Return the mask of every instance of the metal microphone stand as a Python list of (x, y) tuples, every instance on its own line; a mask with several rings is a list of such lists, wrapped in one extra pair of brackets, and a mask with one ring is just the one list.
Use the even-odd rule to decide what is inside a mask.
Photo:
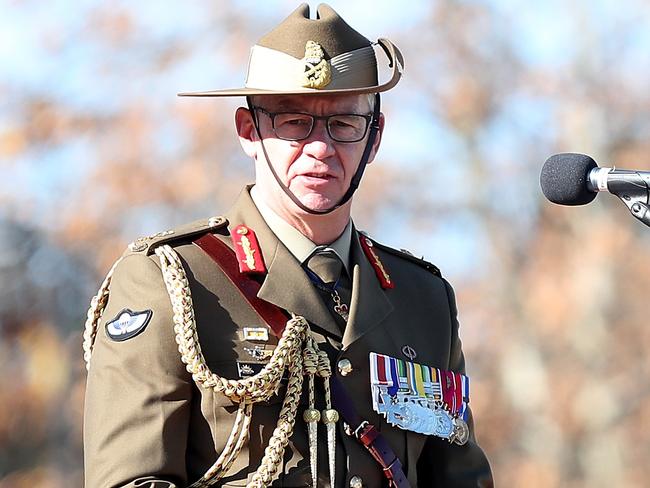
[(647, 226), (650, 226), (650, 190), (647, 179), (643, 176), (633, 171), (623, 173), (620, 169), (618, 174), (610, 174), (607, 184), (609, 192), (619, 197), (623, 203), (627, 206), (632, 215)]

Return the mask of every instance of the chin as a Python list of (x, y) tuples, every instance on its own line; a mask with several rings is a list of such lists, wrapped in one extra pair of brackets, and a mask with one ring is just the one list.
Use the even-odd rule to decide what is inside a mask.
[(340, 201), (340, 197), (336, 199), (330, 197), (322, 194), (314, 193), (309, 193), (299, 197), (300, 202), (306, 207), (312, 210), (317, 211), (327, 210), (332, 208), (334, 206)]

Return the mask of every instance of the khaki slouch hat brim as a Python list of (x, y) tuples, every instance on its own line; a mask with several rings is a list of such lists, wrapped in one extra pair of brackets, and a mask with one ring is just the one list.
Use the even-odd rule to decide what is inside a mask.
[[(251, 49), (245, 86), (238, 88), (179, 93), (179, 96), (212, 97), (267, 95), (294, 95), (359, 94), (384, 92), (394, 87), (402, 76), (404, 63), (403, 56), (397, 47), (387, 39), (381, 38), (374, 44), (347, 24), (330, 6), (323, 4), (318, 6), (316, 19), (310, 19), (309, 4), (302, 4), (280, 24), (265, 36)], [(388, 80), (380, 84), (377, 66), (377, 50), (388, 58), (388, 66), (391, 70)]]

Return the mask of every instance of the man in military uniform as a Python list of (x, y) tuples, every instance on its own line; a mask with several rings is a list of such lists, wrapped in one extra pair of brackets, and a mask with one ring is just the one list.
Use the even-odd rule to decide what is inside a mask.
[[(237, 109), (235, 120), (242, 148), (255, 162), (256, 184), (245, 188), (229, 213), (134, 241), (108, 274), (89, 310), (84, 337), (85, 358), (89, 369), (84, 426), (86, 485), (92, 487), (270, 486), (463, 487), (492, 486), (490, 466), (475, 440), (453, 291), (434, 265), (382, 245), (358, 231), (350, 218), (351, 198), (365, 168), (375, 158), (384, 125), (378, 95), (396, 85), (404, 68), (401, 53), (385, 38), (374, 44), (350, 27), (328, 5), (320, 5), (314, 20), (305, 3), (252, 48), (245, 88), (185, 94), (197, 96), (245, 96), (249, 107)], [(377, 54), (387, 58), (392, 71), (388, 82), (379, 83)]]

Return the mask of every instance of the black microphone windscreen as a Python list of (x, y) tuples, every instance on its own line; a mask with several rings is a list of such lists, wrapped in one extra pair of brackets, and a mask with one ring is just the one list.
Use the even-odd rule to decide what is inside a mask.
[(589, 203), (596, 197), (597, 193), (589, 190), (587, 186), (588, 177), (591, 170), (598, 167), (595, 161), (590, 156), (574, 153), (564, 153), (551, 156), (545, 162), (540, 175), (540, 183), (542, 191), (546, 198), (555, 204), (570, 205), (583, 205)]

